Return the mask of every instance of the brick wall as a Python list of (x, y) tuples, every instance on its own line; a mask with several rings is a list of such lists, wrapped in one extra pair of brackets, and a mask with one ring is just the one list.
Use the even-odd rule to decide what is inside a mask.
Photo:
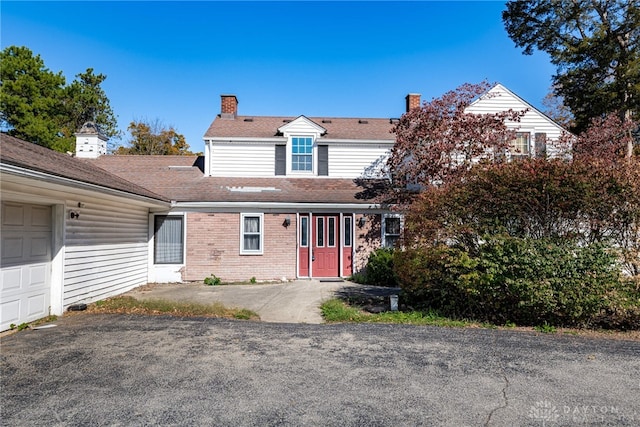
[[(355, 249), (356, 253), (353, 267), (354, 273), (360, 272), (366, 267), (369, 254), (376, 249), (380, 247), (381, 243), (381, 214), (367, 214), (365, 215), (356, 215), (356, 230)], [(365, 218), (365, 224), (361, 228), (359, 225), (361, 216)]]
[[(263, 255), (240, 255), (240, 213), (187, 213), (187, 253), (186, 266), (183, 272), (183, 281), (200, 281), (213, 274), (225, 281), (246, 281), (254, 277), (258, 280), (296, 279), (296, 214), (264, 214), (264, 248)], [(286, 228), (282, 225), (287, 215), (291, 220), (291, 225)]]

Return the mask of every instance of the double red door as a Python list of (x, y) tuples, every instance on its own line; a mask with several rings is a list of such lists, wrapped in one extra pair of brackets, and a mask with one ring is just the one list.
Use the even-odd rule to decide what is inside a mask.
[(339, 239), (340, 233), (339, 220), (339, 216), (335, 215), (314, 215), (312, 223), (312, 273), (313, 277), (339, 277), (339, 252), (340, 248)]
[(299, 220), (299, 277), (331, 277), (350, 276), (352, 269), (352, 215), (342, 217), (337, 214), (302, 214)]

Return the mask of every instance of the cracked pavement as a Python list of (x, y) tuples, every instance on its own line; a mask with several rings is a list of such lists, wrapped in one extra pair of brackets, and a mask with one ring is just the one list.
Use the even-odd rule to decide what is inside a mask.
[(303, 324), (120, 315), (80, 314), (59, 319), (54, 328), (24, 331), (0, 338), (2, 425), (21, 426), (113, 425), (320, 426), (559, 426), (572, 425), (631, 426), (640, 425), (640, 342), (538, 334), (516, 331), (371, 324)]

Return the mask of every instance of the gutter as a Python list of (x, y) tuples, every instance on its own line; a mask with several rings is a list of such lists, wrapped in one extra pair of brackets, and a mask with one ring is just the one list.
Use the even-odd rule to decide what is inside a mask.
[(48, 183), (61, 185), (69, 187), (99, 192), (105, 194), (132, 199), (156, 206), (163, 207), (167, 207), (170, 205), (168, 199), (163, 199), (158, 194), (158, 199), (112, 188), (63, 177), (57, 175), (53, 175), (25, 168), (4, 163), (0, 163), (0, 172), (20, 177), (42, 181)]
[(203, 210), (209, 210), (214, 209), (228, 211), (245, 211), (249, 209), (267, 211), (278, 211), (289, 212), (294, 211), (303, 212), (307, 211), (320, 212), (327, 212), (346, 211), (359, 213), (385, 212), (389, 210), (382, 208), (380, 204), (338, 203), (319, 203), (315, 202), (311, 203), (279, 202), (226, 202), (222, 201), (218, 202), (187, 202), (171, 201), (171, 207), (176, 209)]

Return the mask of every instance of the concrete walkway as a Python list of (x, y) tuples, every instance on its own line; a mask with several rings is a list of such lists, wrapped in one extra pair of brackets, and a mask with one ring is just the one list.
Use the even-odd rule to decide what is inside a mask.
[[(126, 294), (137, 299), (160, 299), (209, 304), (217, 301), (230, 308), (245, 308), (256, 312), (260, 317), (262, 321), (281, 323), (303, 323), (316, 324), (324, 322), (319, 307), (322, 302), (337, 295), (355, 291), (359, 293), (370, 292), (378, 293), (377, 288), (360, 285), (350, 282), (322, 282), (318, 280), (297, 280), (292, 282), (272, 284), (229, 285), (209, 286), (200, 283), (170, 284), (153, 284), (132, 290)], [(391, 292), (386, 288), (382, 288), (386, 292)]]

